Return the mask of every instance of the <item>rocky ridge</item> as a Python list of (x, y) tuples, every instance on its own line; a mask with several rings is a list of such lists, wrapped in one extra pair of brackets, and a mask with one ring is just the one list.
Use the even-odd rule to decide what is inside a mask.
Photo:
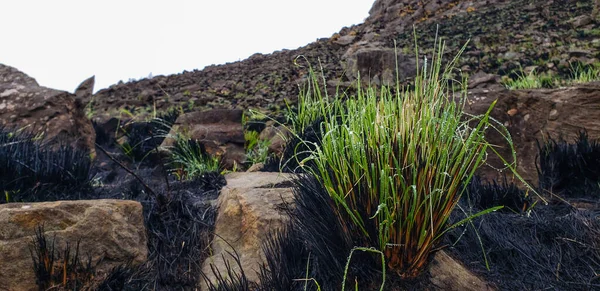
[[(363, 24), (342, 28), (340, 32), (295, 50), (281, 50), (268, 55), (256, 54), (245, 60), (167, 76), (159, 76), (134, 82), (117, 84), (100, 91), (91, 98), (85, 99), (94, 109), (95, 120), (104, 120), (108, 117), (118, 115), (119, 109), (124, 108), (142, 115), (154, 107), (160, 110), (175, 110), (188, 111), (215, 108), (256, 108), (275, 113), (285, 106), (285, 100), (292, 101), (296, 100), (300, 85), (306, 77), (309, 62), (315, 68), (322, 67), (331, 88), (337, 85), (351, 86), (357, 72), (352, 66), (356, 59), (356, 53), (365, 49), (394, 49), (411, 62), (414, 49), (413, 25), (418, 37), (419, 49), (423, 54), (431, 51), (436, 33), (446, 40), (447, 56), (451, 57), (470, 39), (458, 64), (462, 71), (471, 75), (480, 72), (514, 76), (513, 70), (521, 68), (563, 76), (568, 76), (571, 63), (591, 64), (597, 62), (600, 56), (597, 49), (600, 45), (600, 26), (589, 15), (593, 5), (592, 1), (571, 1), (561, 0), (540, 2), (524, 0), (508, 1), (493, 0), (479, 1), (459, 1), (439, 0), (435, 1), (397, 0), (393, 1), (376, 1), (368, 17)], [(375, 58), (365, 69), (372, 70), (383, 60)]]

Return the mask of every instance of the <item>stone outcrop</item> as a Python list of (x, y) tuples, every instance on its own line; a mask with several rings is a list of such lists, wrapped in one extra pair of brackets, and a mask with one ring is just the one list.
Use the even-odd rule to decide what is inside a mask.
[(185, 139), (196, 141), (202, 144), (209, 155), (220, 157), (223, 165), (226, 169), (232, 169), (236, 163), (240, 167), (245, 161), (245, 141), (242, 123), (243, 110), (216, 110), (198, 111), (189, 113), (179, 116), (173, 125), (170, 132), (161, 145), (161, 151), (167, 151), (175, 145), (175, 139), (178, 135)]
[[(256, 172), (252, 173), (233, 173), (226, 175), (227, 185), (222, 189), (218, 202), (219, 211), (215, 225), (215, 238), (212, 244), (212, 256), (205, 261), (202, 269), (211, 281), (215, 278), (210, 266), (212, 265), (223, 274), (227, 274), (225, 259), (233, 270), (239, 271), (239, 267), (231, 255), (238, 253), (241, 265), (249, 281), (257, 282), (259, 269), (264, 262), (264, 255), (260, 247), (270, 231), (274, 231), (283, 227), (289, 219), (283, 206), (292, 202), (293, 198), (290, 179), (294, 176), (290, 174)], [(202, 286), (206, 291), (206, 284), (202, 282)]]
[[(507, 127), (512, 136), (518, 160), (518, 172), (528, 181), (537, 186), (537, 173), (535, 165), (538, 153), (537, 141), (543, 142), (549, 138), (557, 139), (561, 137), (568, 141), (574, 141), (580, 130), (586, 130), (591, 140), (600, 138), (600, 88), (600, 81), (595, 83), (581, 84), (566, 88), (555, 89), (511, 90), (492, 91), (484, 90), (473, 90), (469, 95), (469, 105), (466, 106), (465, 111), (472, 114), (483, 114), (494, 100), (498, 100), (492, 112), (491, 116)], [(506, 143), (498, 133), (490, 129), (489, 141), (498, 147), (499, 152), (505, 157), (510, 157), (511, 153)], [(503, 163), (491, 153), (488, 161), (494, 167), (503, 168)], [(488, 167), (483, 172), (485, 176), (498, 177), (498, 172)], [(505, 169), (504, 173), (510, 174)]]
[(0, 290), (23, 291), (38, 290), (33, 271), (33, 264), (29, 248), (38, 224), (43, 224), (46, 236), (50, 241), (56, 236), (55, 251), (62, 252), (68, 242), (72, 248), (80, 239), (80, 251), (81, 257), (86, 258), (89, 253), (94, 264), (101, 258), (105, 258), (96, 270), (101, 274), (106, 272), (117, 265), (126, 263), (131, 259), (133, 263), (139, 264), (145, 261), (147, 257), (147, 239), (143, 220), (142, 207), (139, 202), (116, 200), (93, 200), (89, 201), (66, 201), (35, 203), (13, 203), (0, 205)]
[(70, 145), (74, 145), (81, 149), (88, 150), (93, 157), (95, 153), (94, 141), (95, 134), (92, 124), (85, 116), (83, 103), (76, 96), (83, 98), (92, 94), (94, 80), (93, 77), (83, 82), (81, 86), (76, 90), (76, 94), (69, 93), (40, 86), (34, 79), (12, 67), (0, 64), (0, 126), (11, 129), (28, 131), (37, 134), (42, 134), (45, 140)]

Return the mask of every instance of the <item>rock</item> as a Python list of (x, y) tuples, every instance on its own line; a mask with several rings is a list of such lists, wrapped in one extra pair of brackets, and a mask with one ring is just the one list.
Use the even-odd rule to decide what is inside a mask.
[(340, 45), (344, 46), (354, 43), (352, 42), (356, 39), (356, 35), (349, 34), (340, 37), (336, 40), (333, 42)]
[(283, 126), (277, 126), (271, 125), (263, 129), (259, 135), (259, 139), (264, 140), (269, 140), (269, 144), (268, 148), (269, 150), (269, 154), (274, 154), (277, 156), (281, 156), (282, 153), (286, 144), (286, 140), (291, 134), (287, 128)]
[(73, 94), (40, 86), (34, 79), (14, 68), (0, 64), (0, 126), (12, 129), (23, 129), (37, 134), (42, 133), (45, 140), (55, 143), (70, 144), (74, 145), (78, 148), (89, 151), (91, 155), (95, 157), (95, 148), (94, 144), (95, 134), (92, 124), (85, 116), (84, 107), (77, 97), (90, 94), (93, 89), (93, 77), (83, 82), (77, 90), (77, 94)]
[(500, 77), (497, 75), (484, 73), (484, 72), (479, 71), (469, 78), (468, 83), (468, 89), (481, 88), (485, 88), (491, 90), (496, 90), (505, 88), (500, 83)]
[(77, 96), (77, 99), (81, 100), (89, 98), (93, 95), (93, 90), (95, 82), (95, 76), (93, 76), (83, 81), (76, 89), (74, 94)]
[[(558, 89), (549, 89), (488, 91), (474, 90), (469, 95), (469, 105), (466, 106), (465, 111), (472, 114), (483, 114), (494, 100), (498, 100), (496, 105), (492, 112), (491, 116), (506, 126), (511, 134), (514, 144), (518, 161), (517, 171), (528, 181), (536, 185), (538, 179), (535, 165), (538, 153), (536, 140), (542, 142), (550, 137), (555, 139), (562, 137), (569, 141), (574, 140), (579, 131), (586, 129), (591, 140), (600, 138), (600, 124), (596, 121), (600, 120), (600, 82), (596, 82)], [(491, 131), (488, 138), (491, 143), (501, 147), (497, 148), (503, 156), (510, 157), (510, 151), (506, 143), (499, 134)], [(499, 178), (502, 174), (489, 167), (483, 167), (480, 172), (484, 177), (493, 178)], [(504, 164), (490, 153), (488, 161), (493, 167), (502, 168)], [(504, 173), (511, 174), (506, 169)]]
[(430, 276), (431, 290), (465, 291), (496, 290), (494, 288), (468, 270), (459, 262), (455, 260), (443, 251), (439, 251), (434, 256), (429, 270)]
[(568, 52), (570, 57), (577, 57), (575, 58), (582, 57), (586, 57), (592, 55), (592, 51), (584, 49), (574, 48), (570, 48)]
[[(291, 203), (293, 199), (291, 178), (291, 174), (256, 172), (252, 173), (233, 173), (226, 175), (227, 185), (222, 190), (217, 202), (219, 206), (218, 214), (215, 225), (215, 239), (212, 244), (212, 256), (203, 263), (202, 270), (212, 282), (215, 277), (211, 270), (211, 264), (225, 276), (227, 272), (223, 256), (234, 271), (240, 269), (228, 252), (239, 255), (241, 264), (248, 279), (252, 282), (258, 282), (258, 273), (260, 265), (264, 263), (264, 255), (260, 247), (270, 231), (274, 231), (283, 227), (289, 219), (282, 206)], [(202, 290), (206, 290), (206, 283), (202, 282)]]
[(574, 27), (572, 28), (579, 28), (583, 26), (585, 26), (591, 23), (592, 22), (592, 18), (588, 15), (583, 15), (576, 17), (568, 22)]
[(517, 60), (522, 58), (522, 54), (517, 52), (509, 51), (505, 53), (504, 53), (502, 57), (506, 60)]
[(247, 172), (259, 172), (263, 170), (264, 168), (264, 163), (261, 162), (259, 163), (254, 164), (248, 168), (249, 169), (245, 171)]
[(232, 169), (235, 164), (242, 165), (245, 161), (245, 151), (244, 147), (245, 141), (242, 123), (243, 110), (214, 109), (214, 110), (190, 112), (179, 116), (173, 126), (167, 138), (163, 142), (160, 147), (163, 152), (168, 152), (171, 147), (175, 144), (175, 137), (178, 133), (189, 139), (197, 141), (203, 144), (208, 154), (221, 157), (223, 165), (226, 169)]
[(375, 47), (373, 44), (368, 46), (360, 47), (354, 51), (350, 50), (345, 54), (343, 58), (346, 62), (346, 75), (350, 80), (354, 80), (360, 74), (361, 81), (368, 84), (379, 85), (382, 83), (385, 85), (392, 85), (396, 83), (396, 72), (398, 72), (398, 76), (401, 82), (414, 77), (416, 74), (416, 63), (414, 57), (410, 56), (406, 56), (399, 52), (396, 52), (393, 48)]
[(67, 242), (72, 246), (81, 238), (80, 251), (81, 257), (86, 258), (88, 253), (92, 256), (93, 264), (101, 258), (105, 258), (96, 269), (101, 275), (117, 265), (125, 263), (131, 258), (135, 264), (143, 263), (147, 257), (147, 241), (142, 212), (142, 207), (139, 202), (118, 200), (95, 200), (85, 201), (65, 201), (38, 203), (13, 203), (0, 205), (0, 289), (16, 291), (27, 290), (38, 290), (33, 270), (33, 264), (29, 249), (35, 230), (39, 224), (43, 224), (47, 239), (51, 239), (56, 235), (55, 251), (62, 252)]

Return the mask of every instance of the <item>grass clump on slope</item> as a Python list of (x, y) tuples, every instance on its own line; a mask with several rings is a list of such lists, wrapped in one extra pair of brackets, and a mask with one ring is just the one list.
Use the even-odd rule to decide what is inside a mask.
[[(323, 114), (320, 129), (322, 136), (318, 143), (312, 143), (307, 147), (311, 153), (300, 162), (306, 169), (326, 190), (335, 205), (336, 215), (349, 223), (344, 231), (350, 233), (355, 230), (363, 240), (354, 242), (366, 247), (374, 247), (385, 254), (385, 260), (389, 271), (405, 279), (415, 278), (423, 272), (429, 260), (429, 256), (439, 244), (444, 233), (451, 228), (447, 221), (475, 170), (484, 162), (487, 149), (492, 149), (483, 136), (488, 128), (495, 126), (489, 116), (494, 103), (490, 107), (487, 112), (479, 116), (466, 116), (462, 111), (467, 90), (462, 90), (460, 100), (455, 100), (448, 85), (455, 58), (442, 70), (442, 54), (444, 47), (442, 41), (436, 41), (436, 53), (430, 61), (425, 57), (422, 66), (418, 65), (418, 70), (414, 85), (410, 89), (374, 88), (358, 89), (357, 94), (345, 100), (324, 98), (315, 103), (300, 96), (300, 102), (314, 103)], [(490, 212), (498, 208), (490, 208), (475, 215)], [(512, 146), (509, 136), (504, 132), (508, 142)]]

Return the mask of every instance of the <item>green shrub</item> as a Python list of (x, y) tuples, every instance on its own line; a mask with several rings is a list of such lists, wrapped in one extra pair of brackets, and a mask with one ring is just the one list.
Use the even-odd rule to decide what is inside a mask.
[[(351, 96), (344, 101), (337, 95), (331, 100), (320, 93), (318, 79), (312, 74), (310, 87), (299, 96), (298, 115), (292, 121), (294, 127), (299, 129), (322, 117), (321, 127), (322, 137), (319, 143), (311, 143), (311, 155), (300, 164), (310, 165), (305, 169), (316, 177), (328, 192), (338, 209), (338, 215), (350, 221), (364, 235), (366, 244), (375, 236), (380, 245), (367, 247), (376, 247), (385, 254), (387, 266), (402, 278), (414, 278), (424, 270), (430, 254), (438, 245), (443, 234), (453, 226), (448, 225), (448, 219), (475, 170), (483, 163), (488, 149), (494, 151), (484, 137), (486, 130), (493, 128), (499, 129), (512, 148), (508, 133), (490, 119), (489, 115), (495, 103), (481, 116), (470, 116), (463, 113), (463, 107), (466, 101), (466, 87), (462, 88), (460, 101), (455, 102), (448, 84), (457, 56), (442, 70), (443, 43), (436, 41), (436, 53), (431, 61), (426, 58), (422, 67), (418, 65), (418, 70), (414, 85), (409, 89), (383, 87), (362, 89), (359, 81), (356, 96)], [(470, 218), (498, 209), (493, 207), (476, 214)], [(377, 229), (373, 233), (367, 229)], [(507, 168), (513, 169), (512, 163)]]

